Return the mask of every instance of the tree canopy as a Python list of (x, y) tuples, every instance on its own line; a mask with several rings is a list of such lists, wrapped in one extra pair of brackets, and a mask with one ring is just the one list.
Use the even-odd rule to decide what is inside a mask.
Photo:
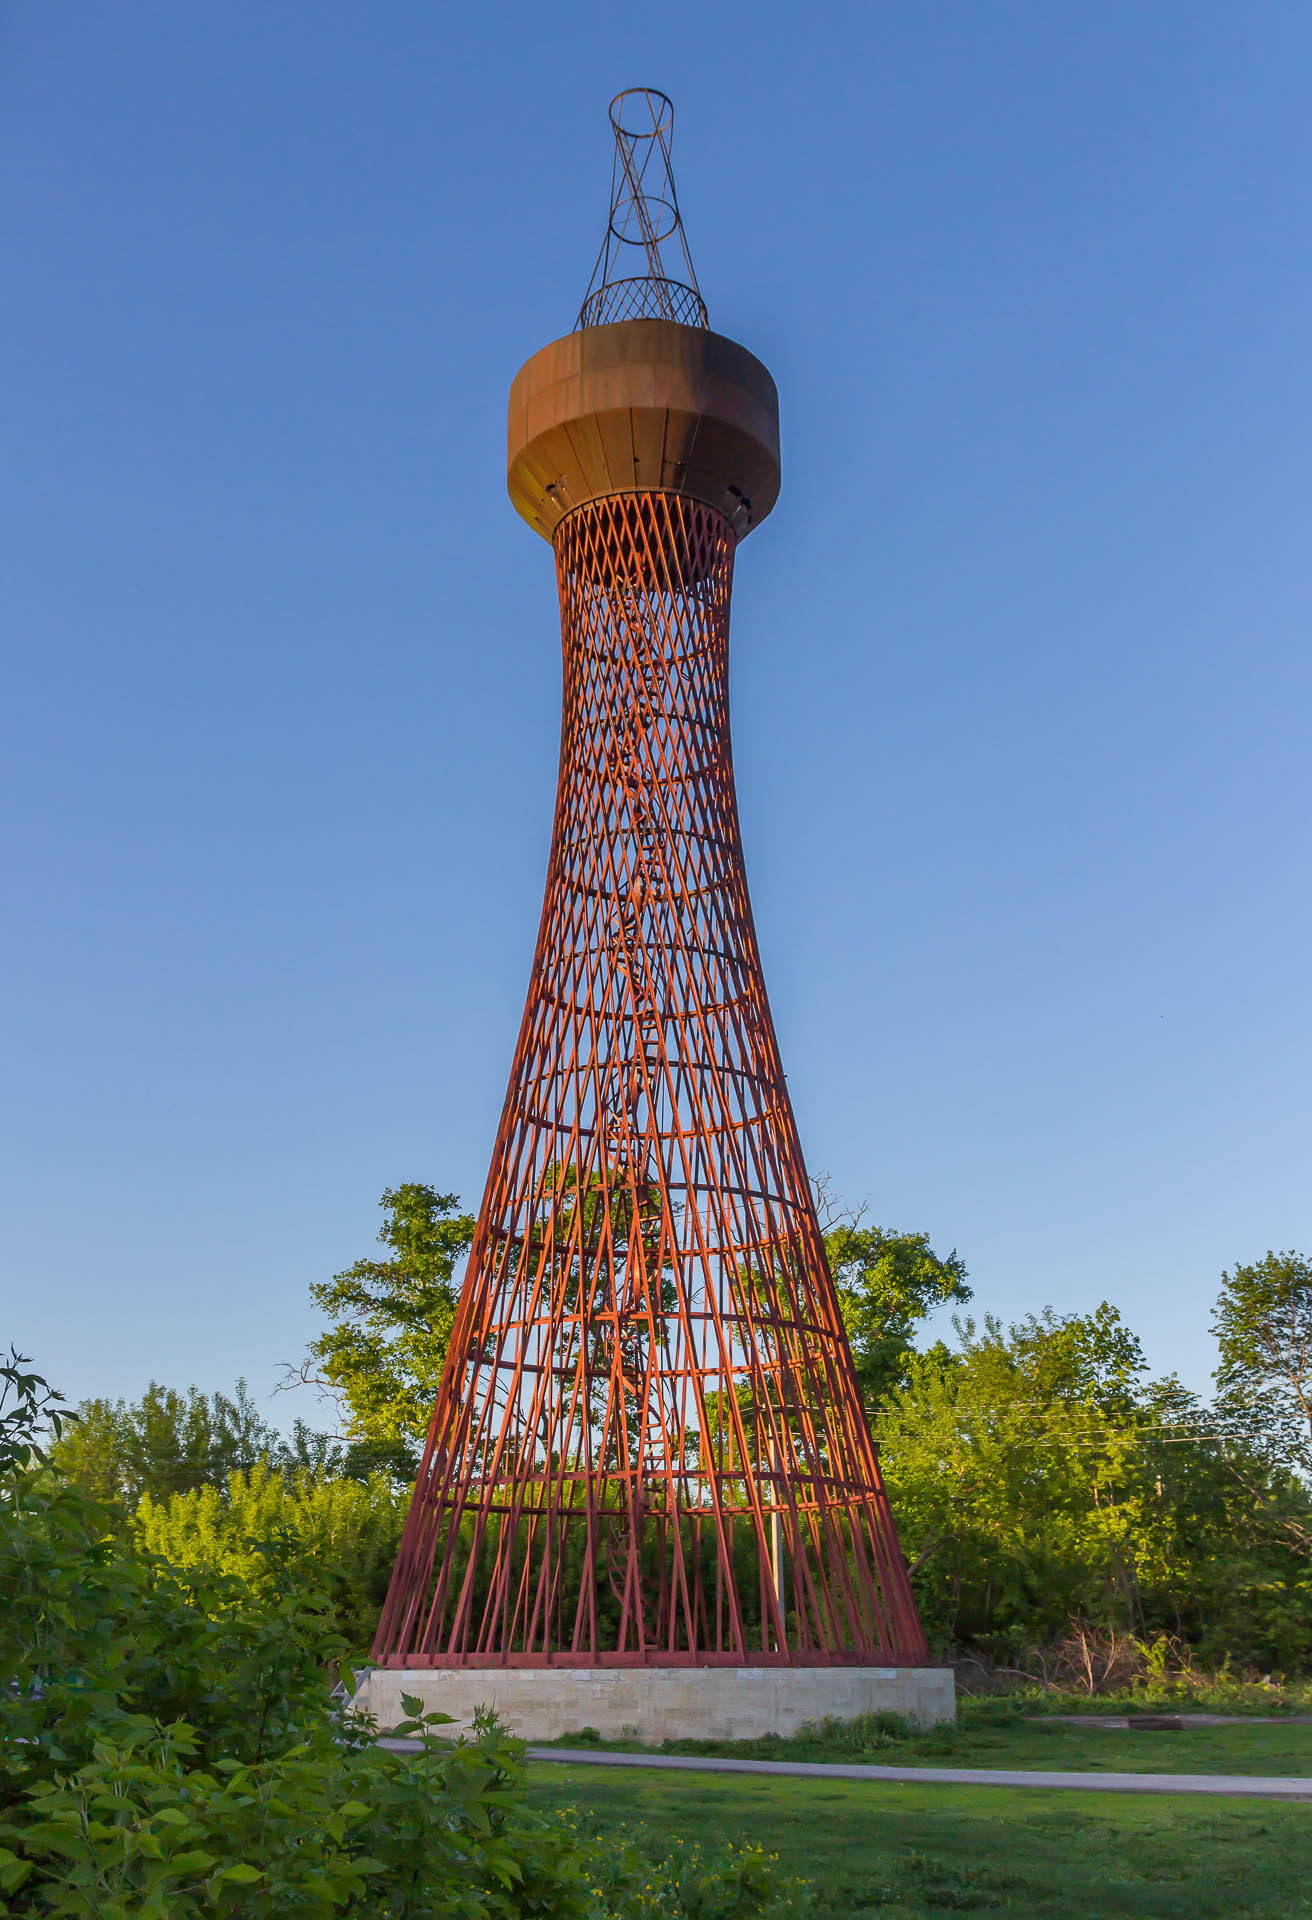
[(458, 1197), (421, 1183), (406, 1183), (381, 1195), (384, 1221), (377, 1238), (390, 1252), (383, 1260), (363, 1258), (328, 1281), (311, 1286), (311, 1296), (331, 1322), (312, 1344), (301, 1378), (317, 1380), (341, 1396), (345, 1410), (344, 1437), (352, 1444), (354, 1461), (365, 1466), (389, 1466), (401, 1476), (414, 1475), (419, 1446), (427, 1430), (451, 1334), (458, 1293), (455, 1273), (472, 1240), (476, 1218), (461, 1211)]
[(231, 1396), (218, 1391), (209, 1396), (193, 1385), (184, 1393), (152, 1381), (138, 1402), (94, 1398), (82, 1402), (54, 1448), (54, 1460), (98, 1498), (134, 1507), (147, 1495), (157, 1499), (224, 1484), (233, 1472), (248, 1472), (259, 1464), (321, 1471), (333, 1463), (332, 1443), (297, 1419), (289, 1442), (260, 1414), (245, 1381), (239, 1379)]
[(1262, 1260), (1224, 1272), (1212, 1328), (1218, 1342), (1221, 1362), (1215, 1375), (1224, 1409), (1247, 1426), (1250, 1441), (1312, 1476), (1312, 1263), (1291, 1250), (1279, 1254), (1269, 1250)]
[(1005, 1327), (995, 1319), (957, 1321), (957, 1347), (940, 1344), (909, 1359), (907, 1384), (876, 1415), (873, 1423), (891, 1499), (927, 1626), (938, 1641), (980, 1647), (1003, 1660), (1055, 1639), (1074, 1617), (1143, 1637), (1171, 1632), (1217, 1663), (1227, 1658), (1299, 1670), (1312, 1660), (1312, 1581), (1297, 1533), (1312, 1520), (1307, 1489), (1284, 1468), (1261, 1457), (1176, 1380), (1147, 1382), (1140, 1343), (1112, 1305), (1104, 1303), (1088, 1315), (1044, 1313)]
[(824, 1238), (865, 1407), (872, 1411), (904, 1382), (918, 1326), (935, 1309), (947, 1304), (964, 1304), (972, 1298), (964, 1263), (954, 1250), (943, 1259), (935, 1253), (925, 1232), (902, 1233), (849, 1220), (831, 1225)]

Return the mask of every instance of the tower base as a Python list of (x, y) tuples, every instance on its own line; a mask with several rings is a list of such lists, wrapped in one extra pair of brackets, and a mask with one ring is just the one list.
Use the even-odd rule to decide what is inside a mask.
[(531, 1741), (552, 1740), (587, 1728), (608, 1739), (637, 1739), (651, 1744), (668, 1739), (742, 1739), (795, 1733), (806, 1723), (890, 1710), (922, 1726), (955, 1720), (954, 1671), (945, 1667), (781, 1666), (681, 1667), (373, 1668), (361, 1674), (354, 1702), (385, 1732), (408, 1717), (401, 1704), (402, 1693), (420, 1698), (426, 1710), (451, 1714), (454, 1733), (468, 1730), (478, 1707), (493, 1708), (514, 1734)]

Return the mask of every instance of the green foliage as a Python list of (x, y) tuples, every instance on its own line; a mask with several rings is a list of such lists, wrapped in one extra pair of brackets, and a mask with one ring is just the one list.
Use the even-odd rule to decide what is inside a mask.
[(920, 1567), (919, 1592), (931, 1630), (946, 1638), (1047, 1639), (1074, 1613), (1099, 1605), (1134, 1610), (1144, 1541), (1143, 1494), (1130, 1465), (1136, 1437), (1132, 1383), (1143, 1365), (1138, 1345), (1106, 1304), (1093, 1315), (1032, 1318), (1005, 1331), (995, 1319), (959, 1323), (960, 1351), (939, 1348), (910, 1360), (908, 1385), (876, 1427), (884, 1467), (905, 1547)]
[[(135, 1533), (144, 1549), (175, 1567), (196, 1575), (233, 1577), (253, 1595), (271, 1596), (291, 1583), (324, 1589), (331, 1601), (334, 1623), (354, 1653), (363, 1654), (371, 1643), (399, 1542), (407, 1502), (388, 1475), (374, 1475), (366, 1481), (273, 1469), (261, 1462), (248, 1473), (233, 1473), (223, 1489), (207, 1486), (160, 1501), (146, 1494), (135, 1516)], [(279, 1541), (277, 1560), (271, 1560), (265, 1542)]]
[[(123, 1543), (121, 1518), (57, 1475), (37, 1473), (9, 1483), (0, 1506), (0, 1667), (11, 1688), (0, 1700), (4, 1752), (11, 1777), (46, 1780), (66, 1762), (93, 1759), (98, 1743), (139, 1725), (190, 1720), (203, 1758), (241, 1757), (257, 1760), (323, 1709), (323, 1662), (342, 1652), (325, 1596), (313, 1587), (292, 1587), (266, 1606), (252, 1606), (240, 1582), (187, 1577)], [(276, 1561), (280, 1543), (270, 1541), (266, 1550)]]
[[(736, 1844), (715, 1836), (703, 1843), (674, 1832), (665, 1837), (642, 1823), (633, 1826), (620, 1822), (592, 1829), (591, 1849), (595, 1894), (605, 1902), (604, 1910), (624, 1915), (627, 1920), (665, 1920), (665, 1916), (687, 1916), (687, 1920), (741, 1920), (753, 1915), (762, 1920), (798, 1920), (817, 1911), (807, 1882), (781, 1873), (777, 1856), (751, 1841)], [(589, 1830), (573, 1808), (562, 1815), (573, 1832)]]
[(11, 1345), (7, 1361), (0, 1362), (0, 1476), (48, 1461), (48, 1453), (41, 1443), (48, 1433), (58, 1442), (66, 1420), (77, 1419), (66, 1411), (62, 1396), (52, 1391), (42, 1377), (26, 1370), (31, 1362)]
[(1254, 1439), (1250, 1424), (1235, 1430), (1222, 1409), (1207, 1406), (1172, 1377), (1149, 1385), (1140, 1397), (1140, 1471), (1145, 1493), (1145, 1513), (1158, 1541), (1156, 1577), (1144, 1588), (1143, 1603), (1146, 1626), (1168, 1632), (1205, 1665), (1298, 1673), (1312, 1666), (1312, 1506), (1307, 1485)]
[(427, 1430), (449, 1342), (458, 1293), (454, 1274), (472, 1239), (475, 1217), (460, 1213), (458, 1197), (410, 1182), (384, 1192), (380, 1202), (385, 1218), (377, 1239), (392, 1252), (389, 1259), (359, 1261), (327, 1282), (311, 1286), (312, 1299), (330, 1316), (331, 1325), (312, 1345), (300, 1378), (319, 1381), (344, 1397), (347, 1433), (363, 1467), (390, 1468), (401, 1478), (412, 1479), (417, 1467), (417, 1448)]
[[(652, 1863), (634, 1849), (594, 1843), (561, 1818), (535, 1816), (523, 1806), (522, 1747), (488, 1721), (473, 1740), (445, 1746), (441, 1714), (405, 1722), (418, 1753), (381, 1752), (328, 1698), (325, 1669), (344, 1652), (328, 1596), (313, 1585), (313, 1558), (285, 1534), (265, 1537), (239, 1578), (168, 1566), (129, 1535), (125, 1517), (37, 1457), (39, 1422), (53, 1398), (15, 1355), (0, 1412), (7, 1464), (0, 1479), (0, 1840), (0, 1889), (9, 1915), (87, 1920), (183, 1920), (210, 1914), (252, 1920), (511, 1920), (549, 1914), (563, 1920), (635, 1920), (650, 1914), (759, 1917), (796, 1912), (770, 1863), (725, 1851), (701, 1861), (686, 1890), (680, 1865)], [(275, 1476), (266, 1471), (237, 1490), (229, 1504), (268, 1524)], [(223, 1505), (206, 1489), (154, 1510), (149, 1524), (165, 1528), (178, 1503)]]
[(1073, 1619), (1116, 1629), (1133, 1642), (1166, 1632), (1191, 1640), (1202, 1656), (1297, 1670), (1312, 1660), (1312, 1587), (1281, 1518), (1310, 1520), (1307, 1489), (1241, 1448), (1176, 1381), (1141, 1384), (1144, 1364), (1137, 1340), (1106, 1304), (1089, 1316), (1036, 1316), (1005, 1330), (994, 1320), (960, 1323), (958, 1351), (939, 1346), (910, 1360), (907, 1384), (875, 1423), (882, 1461), (927, 1627), (940, 1642), (973, 1645), (1004, 1661), (1064, 1639)]
[(92, 1399), (79, 1404), (75, 1421), (52, 1450), (55, 1463), (78, 1480), (99, 1499), (134, 1506), (145, 1496), (160, 1499), (206, 1486), (222, 1486), (233, 1472), (249, 1472), (259, 1463), (322, 1469), (335, 1461), (332, 1445), (297, 1421), (290, 1445), (259, 1414), (244, 1380), (239, 1380), (231, 1397), (218, 1392), (209, 1397), (193, 1386), (184, 1394), (153, 1381), (139, 1401)]
[(135, 1728), (99, 1745), (94, 1758), (27, 1793), (19, 1817), (0, 1823), (0, 1880), (20, 1899), (9, 1911), (78, 1916), (90, 1920), (177, 1920), (216, 1913), (263, 1920), (331, 1920), (332, 1915), (408, 1915), (474, 1920), (547, 1913), (574, 1920), (645, 1910), (600, 1903), (592, 1894), (593, 1850), (578, 1844), (563, 1823), (532, 1819), (518, 1805), (520, 1749), (493, 1726), (452, 1750), (441, 1743), (437, 1728), (417, 1721), (404, 1727), (423, 1742), (418, 1754), (403, 1756), (311, 1737), (255, 1764), (226, 1759), (198, 1767), (188, 1728)]
[(1222, 1359), (1216, 1374), (1224, 1415), (1269, 1457), (1306, 1475), (1312, 1475), (1312, 1263), (1293, 1251), (1268, 1252), (1261, 1261), (1225, 1273), (1213, 1323)]
[(825, 1233), (825, 1244), (865, 1406), (873, 1411), (904, 1380), (918, 1323), (943, 1304), (964, 1304), (972, 1298), (964, 1264), (955, 1250), (944, 1259), (935, 1254), (925, 1233), (904, 1234), (849, 1221), (835, 1224)]

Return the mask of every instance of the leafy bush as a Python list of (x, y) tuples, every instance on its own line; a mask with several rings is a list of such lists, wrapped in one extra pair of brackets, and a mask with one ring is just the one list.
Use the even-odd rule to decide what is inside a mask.
[(0, 1823), (0, 1835), (12, 1851), (0, 1857), (0, 1881), (32, 1902), (10, 1911), (140, 1920), (185, 1920), (192, 1915), (291, 1916), (311, 1920), (342, 1913), (468, 1917), (549, 1912), (581, 1917), (591, 1912), (586, 1858), (559, 1827), (526, 1819), (512, 1801), (515, 1755), (495, 1728), (455, 1749), (439, 1747), (427, 1728), (421, 1754), (404, 1759), (366, 1745), (351, 1751), (314, 1737), (255, 1764), (224, 1758), (205, 1768), (195, 1765), (197, 1742), (185, 1724), (162, 1730), (145, 1722), (99, 1744), (92, 1760), (30, 1788), (19, 1817)]
[(247, 1920), (501, 1920), (545, 1914), (564, 1920), (635, 1920), (657, 1913), (703, 1920), (784, 1920), (805, 1907), (765, 1855), (729, 1849), (656, 1859), (640, 1844), (584, 1835), (570, 1821), (532, 1814), (522, 1803), (522, 1746), (492, 1722), (452, 1747), (442, 1739), (440, 1714), (405, 1724), (420, 1750), (404, 1755), (376, 1748), (364, 1722), (330, 1704), (325, 1673), (346, 1645), (332, 1627), (332, 1600), (309, 1580), (310, 1555), (303, 1554), (290, 1581), (288, 1537), (267, 1538), (245, 1579), (171, 1567), (125, 1533), (124, 1516), (45, 1464), (36, 1433), (50, 1397), (17, 1356), (0, 1374), (0, 1883), (9, 1915), (93, 1920), (175, 1920), (228, 1915)]
[[(294, 1583), (324, 1589), (331, 1600), (334, 1623), (353, 1653), (364, 1653), (371, 1642), (398, 1545), (407, 1502), (387, 1476), (377, 1475), (363, 1481), (340, 1477), (321, 1478), (259, 1464), (248, 1472), (233, 1472), (224, 1487), (206, 1486), (165, 1499), (143, 1498), (135, 1516), (135, 1531), (143, 1548), (174, 1566), (201, 1577), (232, 1576), (254, 1594), (273, 1594)], [(272, 1563), (263, 1543), (279, 1541), (278, 1557)]]

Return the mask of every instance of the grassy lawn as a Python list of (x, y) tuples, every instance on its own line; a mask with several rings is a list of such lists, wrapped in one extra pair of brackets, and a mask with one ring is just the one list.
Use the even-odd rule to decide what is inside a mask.
[[(959, 1725), (921, 1733), (882, 1730), (868, 1722), (849, 1723), (847, 1732), (833, 1726), (817, 1737), (768, 1738), (737, 1742), (671, 1741), (653, 1751), (767, 1759), (1069, 1771), (1237, 1773), (1312, 1776), (1312, 1725), (1284, 1724), (1276, 1720), (1241, 1726), (1189, 1727), (1182, 1731), (1124, 1731), (1060, 1724), (977, 1709), (964, 1701)], [(604, 1741), (603, 1745), (641, 1751), (637, 1742)], [(577, 1736), (564, 1736), (558, 1745), (583, 1745)]]
[(1089, 1920), (1312, 1920), (1312, 1806), (962, 1787), (606, 1771), (535, 1762), (529, 1766), (530, 1799), (541, 1808), (575, 1807), (603, 1831), (643, 1823), (661, 1837), (763, 1844), (816, 1889), (818, 1920), (922, 1920), (971, 1912)]

